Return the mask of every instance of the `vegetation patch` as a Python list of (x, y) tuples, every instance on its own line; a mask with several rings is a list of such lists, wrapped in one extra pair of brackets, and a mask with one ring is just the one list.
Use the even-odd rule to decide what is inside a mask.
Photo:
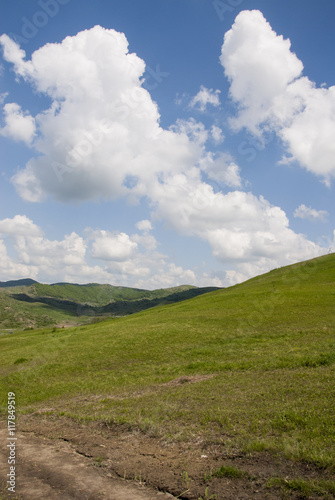
[(290, 479), (276, 478), (271, 478), (267, 483), (267, 488), (279, 488), (285, 491), (292, 491), (300, 493), (300, 498), (308, 499), (313, 495), (317, 495), (325, 499), (330, 499), (334, 498), (335, 494), (335, 481), (317, 480)]
[(28, 361), (28, 359), (23, 357), (19, 358), (14, 361), (14, 365), (22, 364), (23, 363), (27, 361)]
[(228, 478), (235, 478), (250, 477), (249, 474), (242, 470), (238, 468), (232, 466), (228, 466), (222, 465), (221, 467), (216, 470), (213, 471), (209, 474), (205, 476), (205, 480), (207, 481), (213, 479), (214, 477), (221, 478), (225, 477)]

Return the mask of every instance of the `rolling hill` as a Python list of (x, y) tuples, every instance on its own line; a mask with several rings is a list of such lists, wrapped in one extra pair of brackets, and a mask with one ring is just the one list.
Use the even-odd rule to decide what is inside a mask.
[[(156, 307), (139, 313), (94, 324), (64, 330), (46, 329), (2, 335), (0, 339), (1, 394), (13, 391), (20, 402), (19, 413), (53, 421), (58, 419), (89, 424), (98, 423), (105, 429), (127, 429), (164, 442), (186, 442), (192, 450), (200, 446), (205, 457), (215, 445), (217, 470), (208, 471), (204, 465), (198, 491), (219, 495), (228, 473), (226, 463), (235, 465), (251, 456), (256, 461), (266, 457), (267, 463), (273, 463), (272, 470), (285, 470), (280, 464), (291, 464), (291, 471), (299, 469), (299, 477), (266, 471), (259, 480), (266, 491), (278, 491), (278, 496), (268, 498), (283, 498), (291, 493), (297, 498), (331, 498), (335, 493), (335, 484), (332, 479), (335, 469), (335, 253), (326, 256), (275, 270), (241, 284), (173, 304)], [(252, 473), (241, 470), (238, 477), (250, 484)], [(2, 401), (2, 414), (6, 411), (5, 400)]]
[(122, 316), (160, 305), (177, 302), (216, 290), (214, 287), (200, 288), (186, 285), (152, 291), (132, 288), (108, 285), (102, 285), (93, 283), (84, 285), (64, 283), (59, 283), (50, 285), (42, 284), (30, 279), (25, 279), (16, 281), (0, 282), (0, 329), (27, 328), (35, 328), (49, 326), (59, 326), (90, 322), (95, 320), (112, 316)]
[(21, 286), (29, 286), (34, 284), (37, 283), (35, 280), (29, 278), (27, 279), (14, 280), (3, 282), (0, 281), (0, 288), (5, 288)]

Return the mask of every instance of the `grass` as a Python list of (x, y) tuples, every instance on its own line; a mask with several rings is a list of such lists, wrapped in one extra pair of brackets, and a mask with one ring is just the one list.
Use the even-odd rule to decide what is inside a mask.
[(215, 500), (217, 498), (215, 494), (213, 494), (209, 496), (208, 490), (208, 486), (205, 490), (205, 492), (204, 497), (199, 497), (199, 499), (197, 500)]
[(317, 495), (325, 499), (331, 499), (335, 497), (335, 481), (329, 481), (294, 479), (290, 480), (279, 478), (273, 478), (267, 482), (267, 488), (279, 488), (284, 491), (293, 492), (297, 492), (300, 494), (299, 498), (309, 498), (313, 495)]
[[(95, 324), (62, 330), (43, 329), (0, 336), (1, 410), (6, 415), (6, 397), (8, 390), (16, 393), (18, 413), (29, 413), (47, 407), (49, 412), (74, 418), (84, 422), (92, 420), (104, 421), (108, 425), (123, 424), (166, 439), (192, 440), (199, 436), (210, 442), (220, 443), (224, 450), (237, 449), (246, 453), (268, 450), (274, 454), (311, 463), (335, 471), (335, 379), (334, 375), (335, 353), (335, 258), (334, 254), (277, 270), (237, 286), (203, 295), (194, 299)], [(182, 376), (185, 383), (170, 383)], [(200, 375), (212, 375), (212, 378), (199, 378)]]
[(10, 492), (8, 489), (8, 485), (6, 481), (2, 479), (0, 481), (0, 500), (22, 500), (22, 497), (19, 496), (14, 493)]
[(98, 456), (93, 459), (93, 465), (96, 467), (102, 467), (103, 465), (104, 458), (102, 456)]
[(218, 469), (205, 476), (205, 480), (207, 481), (213, 479), (214, 477), (221, 478), (225, 477), (228, 478), (232, 478), (236, 479), (237, 478), (248, 477), (248, 474), (240, 469), (232, 466), (225, 466), (223, 465)]

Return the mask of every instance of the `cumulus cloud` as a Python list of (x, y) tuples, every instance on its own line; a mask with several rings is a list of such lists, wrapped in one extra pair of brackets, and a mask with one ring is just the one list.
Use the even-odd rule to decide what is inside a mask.
[(0, 239), (0, 271), (1, 281), (4, 281), (19, 278), (25, 277), (36, 278), (38, 274), (38, 266), (28, 266), (14, 260), (8, 255), (6, 246), (4, 240)]
[(155, 250), (158, 245), (156, 238), (149, 232), (153, 229), (152, 224), (149, 220), (143, 220), (136, 223), (136, 228), (143, 234), (137, 234), (133, 235), (132, 239), (137, 243), (147, 250)]
[(24, 50), (20, 48), (18, 44), (11, 39), (8, 35), (2, 34), (0, 37), (0, 42), (3, 47), (3, 51), (4, 59), (13, 63), (15, 71), (18, 75), (23, 76), (26, 72), (25, 68), (27, 64), (23, 62), (26, 55)]
[(152, 279), (152, 283), (156, 283), (153, 288), (159, 288), (159, 281), (163, 281), (165, 287), (173, 287), (175, 282), (183, 283), (188, 284), (192, 284), (197, 282), (197, 278), (193, 270), (186, 270), (181, 267), (174, 264), (175, 263), (170, 263), (163, 272), (161, 277), (158, 275)]
[(215, 125), (214, 124), (211, 128), (211, 134), (215, 144), (217, 145), (221, 144), (224, 140), (225, 137), (224, 136), (221, 128)]
[(66, 38), (61, 43), (47, 44), (33, 53), (30, 61), (25, 61), (25, 52), (4, 34), (0, 37), (5, 59), (13, 64), (17, 74), (40, 92), (50, 97), (52, 101), (51, 107), (35, 117), (39, 135), (34, 144), (37, 154), (12, 178), (19, 194), (28, 201), (40, 201), (49, 195), (63, 201), (96, 199), (100, 198), (111, 199), (127, 195), (139, 180), (145, 183), (149, 177), (176, 170), (185, 169), (194, 162), (198, 154), (197, 146), (191, 142), (187, 134), (162, 129), (159, 124), (159, 112), (148, 91), (142, 87), (145, 64), (137, 55), (128, 52), (128, 43), (124, 34), (98, 26)]
[(187, 119), (189, 120), (178, 119), (175, 124), (171, 126), (171, 129), (174, 133), (184, 135), (196, 144), (201, 145), (205, 144), (208, 138), (208, 132), (202, 122), (198, 122), (193, 118)]
[(302, 76), (303, 64), (291, 50), (291, 43), (275, 33), (260, 11), (242, 11), (236, 18), (233, 27), (225, 35), (220, 59), (230, 83), (230, 96), (237, 106), (237, 116), (231, 120), (232, 127), (236, 129), (245, 128), (260, 138), (264, 131), (274, 130), (283, 141), (290, 156), (283, 161), (296, 161), (303, 167), (317, 175), (322, 176), (328, 184), (335, 173), (335, 143), (333, 139), (335, 135), (335, 87), (325, 88), (317, 88), (315, 84), (306, 77)]
[(155, 237), (147, 232), (143, 232), (145, 233), (141, 235), (137, 234), (133, 235), (132, 240), (140, 245), (147, 250), (154, 250), (158, 247), (158, 243)]
[(304, 235), (295, 233), (289, 226), (289, 222), (285, 212), (278, 207), (272, 205), (262, 197), (257, 197), (250, 193), (239, 191), (232, 191), (226, 194), (219, 192), (215, 193), (212, 187), (200, 180), (198, 171), (194, 170), (193, 177), (179, 174), (172, 177), (163, 185), (158, 183), (152, 190), (153, 196), (156, 200), (154, 216), (159, 219), (164, 219), (168, 221), (169, 225), (184, 235), (199, 237), (210, 244), (214, 256), (225, 265), (234, 265), (236, 269), (230, 273), (229, 278), (231, 283), (234, 277), (238, 280), (245, 279), (267, 271), (279, 265), (285, 265), (321, 255), (325, 253), (325, 249), (307, 239)]
[(27, 145), (31, 145), (35, 134), (35, 122), (33, 117), (28, 113), (24, 113), (19, 105), (15, 103), (7, 103), (4, 107), (4, 114), (5, 126), (0, 129), (0, 134), (7, 137), (11, 138), (16, 141), (24, 141)]
[(201, 170), (205, 172), (209, 178), (214, 180), (222, 187), (225, 185), (231, 187), (241, 187), (242, 183), (239, 166), (235, 163), (230, 155), (226, 153), (221, 153), (215, 156), (213, 153), (209, 153), (200, 161)]
[(16, 236), (29, 236), (34, 237), (43, 235), (41, 229), (30, 220), (27, 216), (23, 215), (15, 215), (12, 219), (8, 218), (0, 220), (0, 234), (4, 234)]
[(220, 107), (220, 97), (219, 99), (220, 90), (209, 89), (203, 86), (201, 86), (199, 91), (192, 99), (190, 103), (190, 107), (199, 109), (202, 112), (206, 111), (207, 107), (209, 104), (215, 107)]
[(137, 243), (131, 240), (128, 235), (122, 232), (118, 234), (113, 234), (103, 230), (102, 229), (96, 237), (93, 243), (92, 250), (92, 256), (97, 259), (119, 261), (124, 261), (128, 259), (133, 255), (137, 248)]
[[(6, 238), (11, 239), (17, 257), (7, 257), (5, 261), (10, 270), (12, 275), (20, 278), (23, 276), (29, 276), (34, 278), (38, 275), (51, 278), (66, 273), (71, 269), (77, 269), (78, 275), (85, 261), (86, 246), (84, 240), (74, 232), (70, 235), (66, 235), (62, 241), (52, 241), (45, 238), (41, 229), (32, 221), (24, 215), (17, 215), (11, 219), (7, 218), (0, 221), (0, 234), (4, 243)], [(6, 272), (1, 274), (9, 275)]]
[(30, 265), (35, 265), (42, 269), (50, 275), (56, 275), (63, 266), (80, 266), (84, 264), (85, 260), (86, 246), (82, 237), (81, 237), (74, 232), (69, 235), (66, 235), (62, 241), (52, 241), (40, 236), (32, 237), (34, 236), (17, 237), (15, 247), (21, 260)]
[[(30, 219), (24, 215), (18, 215), (14, 217), (0, 220), (0, 277), (1, 281), (14, 278), (31, 277), (43, 282), (65, 281), (81, 283), (90, 282), (110, 283), (116, 285), (139, 287), (148, 289), (180, 285), (187, 283), (195, 285), (198, 280), (202, 280), (203, 276), (197, 276), (194, 271), (177, 266), (170, 262), (169, 257), (156, 251), (158, 243), (152, 234), (148, 234), (150, 227), (147, 220), (141, 221), (142, 234), (113, 233), (105, 230), (93, 230), (86, 228), (83, 237), (74, 232), (66, 236), (61, 240), (51, 240), (45, 237), (42, 230)], [(13, 247), (10, 256), (7, 248)]]
[(303, 204), (302, 204), (295, 210), (294, 215), (294, 217), (313, 221), (320, 220), (325, 220), (325, 218), (329, 215), (327, 211), (314, 209)]
[[(8, 92), (4, 92), (6, 93), (0, 93), (0, 104), (4, 104), (3, 103), (7, 97), (8, 96)], [(0, 66), (0, 76), (1, 74), (1, 70), (2, 68), (0, 64)]]
[(259, 125), (269, 119), (274, 99), (286, 91), (288, 84), (300, 76), (303, 66), (295, 54), (290, 51), (291, 44), (289, 40), (284, 40), (282, 36), (277, 36), (260, 11), (242, 11), (236, 18), (232, 28), (225, 35), (220, 59), (230, 83), (230, 94), (232, 98), (239, 106), (239, 115), (233, 122), (236, 128), (246, 127), (257, 134)]
[(330, 186), (331, 180), (335, 175), (335, 86), (328, 88), (316, 88), (314, 83), (306, 78), (301, 78), (289, 87), (290, 98), (302, 103), (300, 111), (295, 113), (291, 121), (281, 128), (278, 133), (286, 145), (290, 156), (283, 156), (283, 163), (290, 163), (293, 161), (297, 161), (308, 170), (322, 177), (326, 185)]
[[(193, 119), (179, 120), (168, 131), (160, 126), (158, 108), (147, 90), (141, 87), (146, 64), (135, 54), (129, 53), (127, 40), (124, 34), (97, 26), (57, 43), (48, 44), (34, 52), (28, 62), (22, 49), (5, 35), (0, 37), (5, 59), (13, 64), (16, 74), (52, 100), (51, 106), (35, 117), (37, 135), (33, 144), (37, 154), (12, 179), (20, 195), (28, 201), (40, 201), (48, 195), (63, 201), (83, 201), (101, 198), (114, 199), (121, 197), (145, 198), (151, 207), (153, 219), (164, 220), (170, 227), (186, 236), (197, 237), (209, 243), (215, 257), (226, 266), (233, 263), (237, 269), (226, 276), (230, 283), (276, 267), (322, 254), (324, 249), (291, 230), (285, 213), (263, 198), (237, 190), (242, 184), (239, 168), (230, 155), (207, 152), (204, 145), (210, 137), (217, 143), (223, 139), (221, 128), (213, 127), (209, 132), (203, 124)], [(19, 263), (37, 267), (41, 276), (60, 276), (66, 280), (97, 276), (92, 280), (132, 285), (170, 286), (171, 280), (185, 282), (200, 279), (193, 271), (171, 266), (168, 257), (157, 252), (158, 243), (150, 231), (148, 221), (136, 225), (141, 234), (114, 233), (102, 229), (86, 233), (86, 238), (72, 232), (61, 241), (50, 241), (41, 234), (16, 236), (15, 244)], [(277, 127), (280, 133), (291, 127), (301, 107), (294, 85), (302, 71), (302, 64), (290, 50), (289, 42), (276, 35), (260, 13), (240, 13), (233, 28), (225, 37), (222, 60), (231, 83), (231, 95), (241, 107), (234, 126), (248, 126), (257, 134), (263, 121)], [(194, 106), (219, 105), (219, 92), (202, 87)], [(205, 182), (203, 174), (217, 183), (223, 190), (216, 193), (211, 185)], [(254, 54), (249, 54), (253, 39), (259, 40)], [(279, 104), (279, 98), (288, 95), (287, 89), (291, 89), (290, 99)], [(224, 194), (230, 188), (235, 190)]]
[(142, 220), (136, 223), (137, 230), (138, 229), (141, 231), (147, 232), (152, 230), (152, 225), (150, 221), (148, 220)]

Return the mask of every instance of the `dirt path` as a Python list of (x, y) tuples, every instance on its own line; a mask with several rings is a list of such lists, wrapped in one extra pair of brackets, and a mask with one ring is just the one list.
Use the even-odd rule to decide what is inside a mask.
[[(69, 443), (61, 440), (56, 441), (35, 436), (30, 433), (16, 433), (15, 463), (16, 481), (15, 493), (21, 500), (35, 500), (44, 499), (53, 500), (69, 500), (73, 499), (90, 500), (166, 500), (174, 498), (172, 495), (152, 490), (140, 484), (129, 483), (121, 479), (113, 477), (102, 469), (93, 466), (91, 459), (75, 452)], [(0, 471), (1, 479), (5, 481), (9, 472), (8, 458), (9, 454), (7, 429), (1, 429), (0, 434), (1, 447), (0, 452)], [(0, 493), (0, 498), (6, 497)], [(14, 498), (12, 494), (7, 498)]]

